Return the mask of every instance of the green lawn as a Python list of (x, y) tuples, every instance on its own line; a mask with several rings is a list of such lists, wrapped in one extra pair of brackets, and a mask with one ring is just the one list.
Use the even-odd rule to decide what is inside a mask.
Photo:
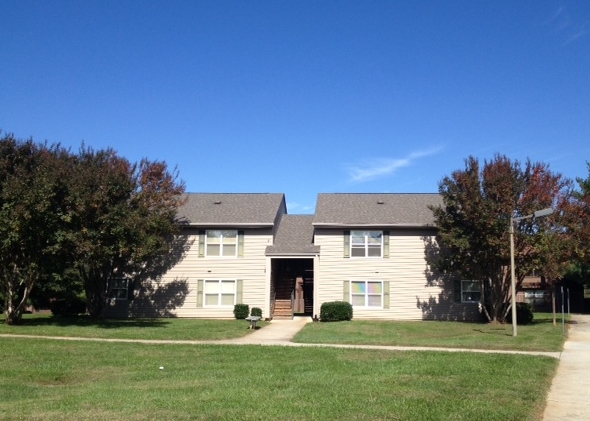
[(545, 397), (558, 362), (552, 358), (515, 355), (430, 352), (401, 352), (349, 349), (203, 345), (149, 345), (133, 343), (78, 342), (20, 338), (0, 338), (0, 420), (132, 420), (361, 420), (466, 420), (525, 421), (541, 420)]
[(294, 342), (310, 343), (359, 344), (407, 346), (424, 346), (505, 350), (548, 351), (561, 351), (565, 339), (562, 333), (561, 320), (556, 327), (552, 323), (552, 315), (548, 313), (535, 313), (535, 322), (525, 326), (518, 326), (518, 337), (512, 337), (512, 324), (463, 323), (459, 322), (422, 321), (405, 322), (401, 321), (362, 321), (354, 319), (350, 322), (328, 323), (310, 323), (294, 338)]
[[(91, 319), (85, 316), (77, 317), (54, 317), (44, 314), (25, 314), (21, 325), (9, 326), (5, 324), (4, 317), (0, 317), (0, 333), (53, 336), (81, 337), (126, 339), (173, 340), (221, 340), (241, 337), (251, 332), (248, 322), (241, 320), (217, 320), (165, 318), (141, 319)], [(265, 322), (259, 322), (259, 326), (264, 326)]]

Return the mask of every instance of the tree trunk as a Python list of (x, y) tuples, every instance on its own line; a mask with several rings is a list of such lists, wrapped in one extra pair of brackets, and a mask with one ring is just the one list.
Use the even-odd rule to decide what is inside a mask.
[(22, 319), (22, 313), (18, 312), (14, 307), (10, 306), (5, 309), (4, 315), (5, 315), (6, 324), (11, 325), (16, 325), (21, 323)]
[(100, 317), (104, 308), (104, 299), (101, 293), (97, 291), (92, 290), (96, 288), (86, 288), (87, 305), (87, 309), (89, 314), (91, 318), (96, 318)]
[(91, 318), (96, 318), (100, 317), (105, 306), (106, 298), (105, 284), (101, 276), (93, 276), (90, 273), (90, 277), (84, 279), (84, 281), (87, 303), (87, 309)]
[(5, 297), (5, 309), (4, 313), (6, 322), (9, 325), (21, 324), (22, 319), (22, 315), (25, 309), (31, 291), (34, 285), (33, 277), (31, 274), (29, 280), (25, 281), (25, 285), (22, 289), (22, 295), (19, 300), (17, 297), (19, 288), (21, 286), (20, 282), (13, 280), (8, 281), (7, 297)]

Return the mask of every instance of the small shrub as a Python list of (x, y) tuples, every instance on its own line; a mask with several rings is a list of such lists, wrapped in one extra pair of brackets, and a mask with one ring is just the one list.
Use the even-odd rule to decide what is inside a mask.
[(263, 317), (262, 316), (262, 309), (261, 309), (257, 307), (253, 307), (251, 310), (251, 316)]
[(68, 297), (58, 298), (50, 302), (50, 307), (51, 313), (55, 316), (66, 316), (68, 317), (77, 316), (86, 312), (86, 301), (81, 297), (73, 295)]
[(234, 313), (235, 318), (239, 320), (244, 319), (249, 316), (249, 305), (245, 304), (235, 304), (233, 313)]
[[(516, 307), (517, 321), (518, 325), (524, 325), (529, 324), (533, 322), (534, 316), (533, 310), (531, 304), (525, 303), (517, 303)], [(509, 311), (507, 318), (507, 322), (512, 323), (512, 311)]]
[(326, 302), (321, 305), (320, 314), (320, 319), (322, 322), (339, 321), (347, 321), (352, 320), (353, 314), (352, 304), (342, 301), (335, 301), (333, 302)]

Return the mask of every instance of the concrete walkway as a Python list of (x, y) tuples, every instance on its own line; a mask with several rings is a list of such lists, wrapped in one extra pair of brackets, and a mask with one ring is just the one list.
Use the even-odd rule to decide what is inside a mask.
[(559, 359), (561, 354), (560, 352), (525, 351), (470, 349), (434, 347), (404, 346), (362, 345), (332, 344), (298, 343), (290, 342), (296, 334), (308, 323), (312, 321), (310, 317), (296, 317), (292, 320), (274, 320), (263, 328), (249, 334), (241, 338), (221, 341), (212, 341), (206, 342), (212, 344), (224, 344), (259, 345), (263, 346), (274, 345), (297, 347), (323, 347), (357, 349), (375, 349), (399, 351), (427, 351), (460, 352), (494, 353), (511, 354), (518, 354), (540, 356), (546, 356)]
[(292, 320), (273, 320), (262, 329), (259, 329), (243, 337), (223, 342), (230, 344), (270, 345), (290, 345), (293, 338), (307, 323), (312, 322), (311, 317), (296, 317)]
[(568, 338), (564, 345), (564, 349), (562, 353), (556, 375), (553, 380), (548, 396), (543, 421), (590, 420), (590, 315), (572, 315), (572, 321), (569, 327)]

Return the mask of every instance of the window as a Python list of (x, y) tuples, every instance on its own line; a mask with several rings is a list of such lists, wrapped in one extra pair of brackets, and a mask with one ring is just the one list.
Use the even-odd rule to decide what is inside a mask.
[(129, 280), (126, 278), (114, 278), (110, 280), (110, 290), (109, 297), (116, 300), (128, 300), (128, 292)]
[(205, 280), (204, 289), (204, 307), (217, 306), (234, 306), (236, 295), (236, 280)]
[(481, 292), (481, 281), (463, 280), (459, 283), (461, 283), (461, 302), (466, 303), (480, 302)]
[(208, 230), (206, 233), (206, 252), (207, 256), (236, 257), (237, 255), (238, 234), (236, 230)]
[(546, 293), (544, 290), (529, 290), (524, 292), (525, 302), (534, 306), (543, 304), (547, 301), (550, 301), (550, 297)]
[(383, 308), (383, 281), (351, 281), (350, 301), (352, 305), (358, 307), (379, 308)]
[(351, 231), (351, 240), (350, 244), (351, 250), (350, 257), (382, 257), (383, 235), (383, 231)]

